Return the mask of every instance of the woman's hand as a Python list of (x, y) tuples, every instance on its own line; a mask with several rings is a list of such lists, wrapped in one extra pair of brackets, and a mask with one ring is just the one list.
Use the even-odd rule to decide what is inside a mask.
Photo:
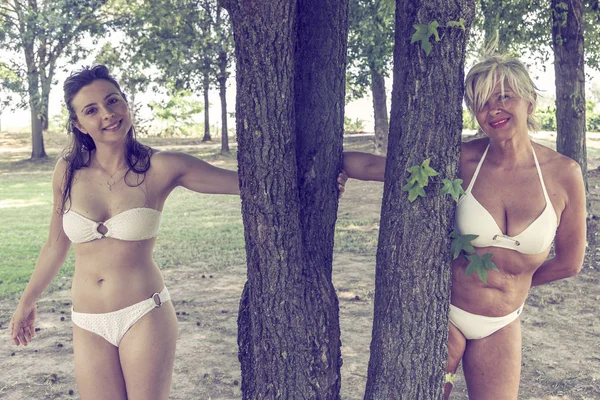
[(337, 179), (338, 185), (338, 198), (342, 198), (343, 194), (345, 190), (345, 184), (348, 179), (346, 172), (342, 169), (339, 174)]
[(34, 325), (36, 317), (36, 304), (34, 303), (30, 306), (26, 306), (22, 304), (19, 304), (11, 320), (9, 332), (16, 346), (21, 345), (25, 346), (32, 341), (32, 339), (35, 335), (35, 330)]

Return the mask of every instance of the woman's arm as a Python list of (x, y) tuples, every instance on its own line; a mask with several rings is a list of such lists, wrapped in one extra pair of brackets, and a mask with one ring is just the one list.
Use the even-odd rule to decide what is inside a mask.
[(362, 152), (343, 152), (343, 169), (348, 177), (360, 180), (373, 181), (384, 181), (386, 158), (384, 157)]
[(545, 261), (532, 276), (532, 286), (538, 286), (553, 281), (576, 275), (581, 269), (585, 255), (586, 239), (586, 198), (584, 184), (580, 167), (575, 161), (569, 160), (569, 166), (563, 169), (564, 175), (561, 180), (567, 194), (567, 199), (565, 208), (561, 215), (560, 222), (555, 239), (555, 256)]
[(33, 273), (23, 293), (11, 322), (10, 333), (16, 345), (22, 344), (26, 345), (34, 335), (35, 307), (36, 301), (58, 272), (64, 263), (71, 243), (63, 231), (61, 206), (62, 198), (61, 186), (67, 162), (61, 159), (57, 164), (52, 178), (53, 205), (48, 238), (42, 247)]
[(181, 186), (196, 192), (214, 194), (239, 194), (239, 181), (237, 171), (233, 171), (217, 167), (193, 156), (184, 153), (174, 152), (161, 152), (153, 156), (152, 162), (156, 162), (167, 175), (172, 187)]

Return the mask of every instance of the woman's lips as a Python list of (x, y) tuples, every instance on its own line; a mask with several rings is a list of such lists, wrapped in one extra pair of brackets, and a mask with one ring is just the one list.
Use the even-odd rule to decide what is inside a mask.
[(119, 121), (115, 123), (104, 128), (102, 129), (105, 130), (110, 131), (114, 131), (118, 130), (121, 126), (122, 122), (122, 120), (119, 120)]
[(493, 121), (489, 123), (492, 128), (500, 128), (506, 125), (508, 122), (510, 118), (504, 118), (499, 120)]

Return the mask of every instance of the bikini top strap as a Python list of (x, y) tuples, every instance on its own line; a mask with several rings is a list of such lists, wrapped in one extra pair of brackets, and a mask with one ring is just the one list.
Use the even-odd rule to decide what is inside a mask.
[(468, 187), (466, 191), (466, 193), (470, 193), (477, 177), (481, 167), (483, 163), (489, 149), (490, 145), (491, 144), (488, 144), (477, 166), (473, 176)]
[(536, 167), (540, 181), (543, 191), (547, 204), (551, 204), (549, 197), (543, 178), (540, 166), (534, 149), (532, 145), (532, 150)]

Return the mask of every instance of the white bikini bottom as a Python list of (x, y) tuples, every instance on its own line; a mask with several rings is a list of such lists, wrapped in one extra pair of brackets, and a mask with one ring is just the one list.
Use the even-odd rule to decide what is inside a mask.
[(467, 339), (482, 339), (490, 335), (506, 326), (518, 318), (522, 311), (523, 305), (513, 312), (503, 317), (491, 317), (474, 314), (463, 310), (451, 304), (449, 312), (449, 318), (451, 323), (458, 328)]
[(170, 294), (165, 286), (160, 293), (155, 293), (149, 298), (140, 302), (116, 311), (105, 313), (79, 313), (72, 310), (71, 318), (73, 323), (81, 328), (96, 334), (102, 337), (110, 343), (117, 347), (125, 334), (139, 319), (154, 309), (159, 307), (164, 303), (170, 300)]

